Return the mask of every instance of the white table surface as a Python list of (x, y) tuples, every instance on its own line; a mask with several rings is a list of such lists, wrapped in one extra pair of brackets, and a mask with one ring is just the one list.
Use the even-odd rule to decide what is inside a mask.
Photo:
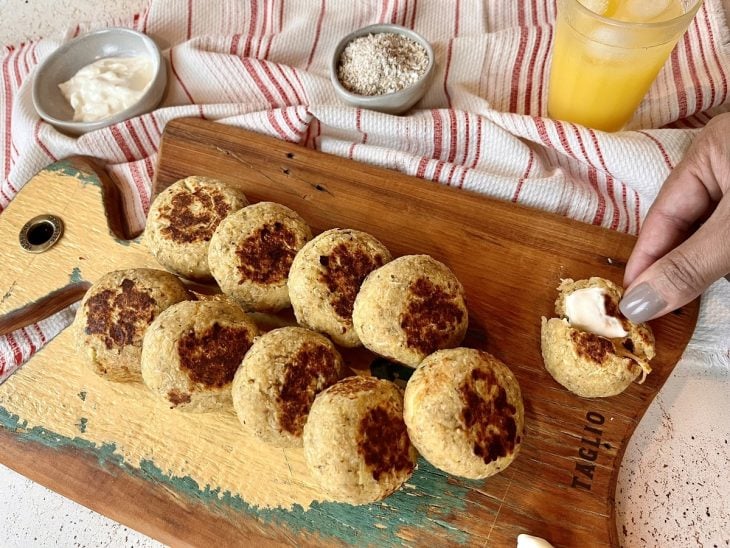
[[(633, 437), (624, 459), (616, 495), (618, 529), (622, 545), (628, 547), (730, 547), (730, 374), (727, 368), (701, 359), (685, 358), (652, 404)], [(159, 543), (46, 489), (0, 465), (0, 548), (109, 546), (158, 547)], [(0, 0), (0, 44), (16, 43), (25, 39), (56, 34), (73, 22), (95, 18), (132, 13), (146, 4), (146, 0)], [(726, 297), (730, 299), (730, 292), (723, 289)]]

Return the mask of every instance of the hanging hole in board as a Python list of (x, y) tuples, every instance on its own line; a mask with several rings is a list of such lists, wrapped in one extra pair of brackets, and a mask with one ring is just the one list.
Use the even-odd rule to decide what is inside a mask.
[(22, 248), (27, 251), (33, 253), (40, 253), (45, 251), (52, 247), (60, 238), (63, 232), (63, 223), (60, 218), (49, 214), (44, 214), (33, 218), (26, 223), (22, 228), (19, 234), (19, 242)]

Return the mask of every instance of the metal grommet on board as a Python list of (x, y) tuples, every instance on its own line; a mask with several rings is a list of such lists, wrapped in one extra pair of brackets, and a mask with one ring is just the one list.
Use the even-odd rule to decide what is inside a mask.
[(31, 253), (41, 253), (49, 249), (59, 240), (63, 233), (63, 223), (61, 219), (54, 215), (44, 214), (33, 218), (26, 222), (20, 231), (19, 236), (19, 242), (22, 248)]

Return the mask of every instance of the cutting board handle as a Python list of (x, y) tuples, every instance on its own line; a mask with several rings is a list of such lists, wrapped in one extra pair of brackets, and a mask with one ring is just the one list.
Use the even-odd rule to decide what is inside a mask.
[[(100, 275), (113, 269), (138, 264), (137, 255), (144, 255), (144, 261), (155, 267), (160, 267), (133, 239), (140, 234), (132, 230), (129, 216), (125, 212), (130, 210), (119, 185), (105, 170), (98, 160), (88, 157), (74, 157), (57, 162), (45, 168), (28, 181), (0, 217), (0, 254), (5, 262), (0, 287), (0, 336), (46, 318), (81, 299), (90, 286)], [(23, 227), (39, 216), (50, 216), (60, 220), (62, 231), (54, 244), (40, 252), (32, 252), (21, 244)]]

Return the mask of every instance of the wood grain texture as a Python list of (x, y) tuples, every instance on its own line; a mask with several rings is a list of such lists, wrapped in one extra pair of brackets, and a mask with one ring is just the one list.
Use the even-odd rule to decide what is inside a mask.
[[(292, 544), (342, 543), (356, 539), (375, 544), (428, 543), (438, 546), (459, 542), (495, 546), (514, 546), (516, 534), (524, 532), (548, 538), (557, 546), (602, 546), (618, 544), (614, 523), (614, 491), (621, 457), (634, 428), (677, 362), (693, 331), (698, 309), (696, 302), (652, 324), (659, 350), (646, 383), (633, 385), (622, 395), (604, 400), (577, 398), (555, 383), (542, 366), (539, 345), (540, 316), (551, 316), (560, 278), (602, 276), (619, 282), (634, 239), (621, 234), (305, 149), (296, 145), (199, 120), (177, 120), (167, 125), (163, 139), (155, 193), (182, 177), (196, 174), (215, 177), (243, 188), (250, 200), (278, 201), (298, 211), (317, 231), (339, 226), (366, 230), (382, 240), (395, 254), (428, 253), (449, 265), (466, 288), (470, 312), (468, 345), (486, 349), (510, 365), (521, 385), (526, 408), (526, 429), (523, 450), (512, 466), (496, 477), (477, 482), (449, 478), (421, 461), (411, 493), (399, 493), (381, 504), (349, 509), (332, 503), (314, 503), (313, 509), (265, 519), (252, 508), (208, 502), (185, 514), (188, 528), (169, 516), (176, 503), (189, 511), (190, 493), (125, 467), (113, 473), (113, 489), (120, 493), (119, 505), (96, 494), (95, 483), (108, 480), (109, 471), (76, 446), (62, 448), (68, 472), (54, 471), (44, 457), (28, 458), (26, 430), (2, 433), (1, 461), (85, 504), (166, 542), (202, 544), (207, 537), (235, 545), (255, 539)], [(0, 250), (10, 263), (0, 266), (0, 294), (11, 294), (0, 306), (0, 314), (25, 306), (70, 283), (70, 272), (84, 256), (83, 280), (91, 281), (117, 264), (132, 266), (155, 263), (139, 244), (123, 242), (109, 230), (98, 191), (86, 193), (80, 185), (63, 208), (64, 219), (80, 219), (94, 237), (75, 241), (72, 226), (67, 240), (57, 244), (59, 254), (35, 264), (6, 243), (18, 223), (42, 206), (49, 207), (38, 186), (29, 184), (0, 218)], [(65, 333), (29, 363), (29, 368), (55, 350), (74, 359), (66, 348), (73, 340)], [(149, 494), (143, 512), (123, 502), (129, 493)], [(0, 389), (0, 407), (16, 387), (31, 388), (13, 378)], [(264, 490), (281, 488), (264, 474), (258, 480)], [(374, 515), (384, 522), (398, 515), (398, 526), (380, 529)], [(312, 479), (302, 475), (289, 489), (310, 485)], [(247, 449), (255, 461), (265, 449), (252, 444)], [(332, 533), (343, 522), (351, 536)], [(110, 410), (124, 420), (123, 404)], [(67, 476), (88, 477), (88, 482), (67, 480)]]

